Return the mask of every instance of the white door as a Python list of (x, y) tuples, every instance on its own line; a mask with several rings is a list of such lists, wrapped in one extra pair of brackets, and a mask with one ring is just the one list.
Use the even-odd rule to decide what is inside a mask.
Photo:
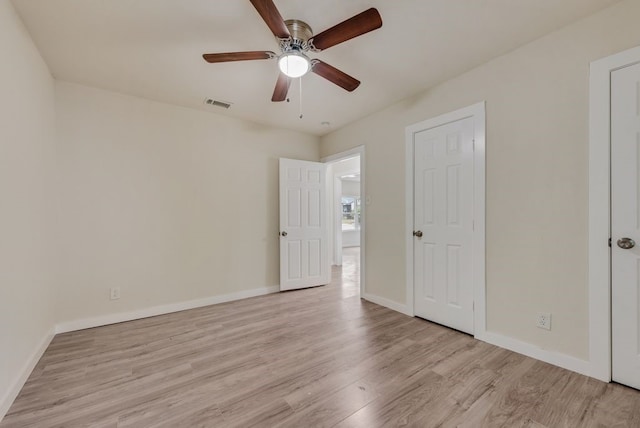
[(473, 193), (474, 186), (473, 155), (474, 118), (467, 118), (458, 121), (414, 133), (414, 311), (416, 315), (470, 334), (474, 333), (473, 312)]
[(611, 173), (612, 257), (612, 379), (616, 381), (640, 389), (640, 65), (634, 65), (613, 72), (611, 78), (611, 136), (612, 164)]
[(280, 291), (291, 290), (327, 284), (330, 280), (328, 257), (328, 229), (326, 219), (326, 192), (325, 185), (326, 164), (288, 159), (280, 159), (280, 178), (279, 182), (280, 208)]

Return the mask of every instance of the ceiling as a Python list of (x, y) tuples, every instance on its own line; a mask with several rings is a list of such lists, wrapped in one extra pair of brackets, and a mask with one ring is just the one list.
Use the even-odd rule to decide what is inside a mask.
[[(182, 106), (200, 109), (270, 125), (322, 135), (462, 73), (552, 31), (617, 2), (613, 0), (327, 0), (273, 0), (284, 19), (296, 18), (307, 22), (316, 34), (370, 7), (378, 8), (383, 20), (382, 28), (310, 56), (321, 59), (362, 81), (362, 85), (351, 94), (310, 72), (302, 80), (302, 119), (300, 115), (300, 90), (297, 80), (292, 84), (288, 102), (274, 103), (270, 101), (278, 74), (276, 60), (208, 64), (202, 58), (203, 53), (255, 50), (279, 50), (274, 37), (248, 0), (12, 0), (55, 78)], [(232, 103), (229, 110), (204, 105), (205, 97)]]

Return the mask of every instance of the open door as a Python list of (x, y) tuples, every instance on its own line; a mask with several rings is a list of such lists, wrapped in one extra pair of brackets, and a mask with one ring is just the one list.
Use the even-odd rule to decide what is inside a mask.
[(326, 195), (325, 182), (326, 164), (304, 161), (280, 158), (279, 196), (280, 200), (280, 290), (284, 291), (328, 284), (330, 280), (328, 257), (328, 230), (326, 218)]

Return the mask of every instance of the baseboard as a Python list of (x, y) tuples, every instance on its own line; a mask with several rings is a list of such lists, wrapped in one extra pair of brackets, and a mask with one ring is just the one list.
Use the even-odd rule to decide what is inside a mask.
[(367, 293), (363, 293), (361, 297), (366, 300), (404, 314), (410, 316), (415, 315), (410, 311), (406, 305), (387, 299), (382, 297)]
[(8, 411), (35, 367), (56, 334), (128, 321), (211, 305), (274, 293), (279, 291), (279, 286), (273, 286), (248, 290), (222, 295), (165, 305), (157, 306), (129, 312), (113, 314), (59, 323), (49, 331), (24, 365), (16, 379), (8, 390), (0, 399), (0, 422)]
[(0, 422), (3, 419), (34, 369), (55, 335), (54, 329), (52, 328), (41, 341), (32, 354), (26, 361), (12, 385), (4, 394), (0, 399)]
[(594, 378), (592, 364), (588, 361), (550, 350), (546, 350), (535, 345), (492, 332), (484, 332), (483, 334), (474, 336), (477, 339), (502, 348), (563, 368), (572, 371)]
[(57, 334), (123, 322), (191, 309), (222, 303), (278, 292), (279, 286), (272, 286), (242, 291), (238, 292), (171, 304), (157, 306), (128, 312), (119, 313), (64, 322), (57, 324), (55, 330)]
[[(607, 382), (594, 368), (590, 361), (584, 360), (561, 353), (541, 348), (535, 345), (492, 332), (483, 332), (475, 335), (475, 338), (493, 345), (551, 364), (568, 370)], [(366, 300), (399, 312), (409, 316), (415, 316), (408, 306), (372, 294), (364, 293), (361, 297)]]

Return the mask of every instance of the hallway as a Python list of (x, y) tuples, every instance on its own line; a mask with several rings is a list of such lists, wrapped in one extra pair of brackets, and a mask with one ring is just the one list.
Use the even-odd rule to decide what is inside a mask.
[(343, 249), (343, 266), (332, 266), (332, 283), (340, 285), (343, 298), (359, 296), (360, 292), (360, 247), (348, 247)]

